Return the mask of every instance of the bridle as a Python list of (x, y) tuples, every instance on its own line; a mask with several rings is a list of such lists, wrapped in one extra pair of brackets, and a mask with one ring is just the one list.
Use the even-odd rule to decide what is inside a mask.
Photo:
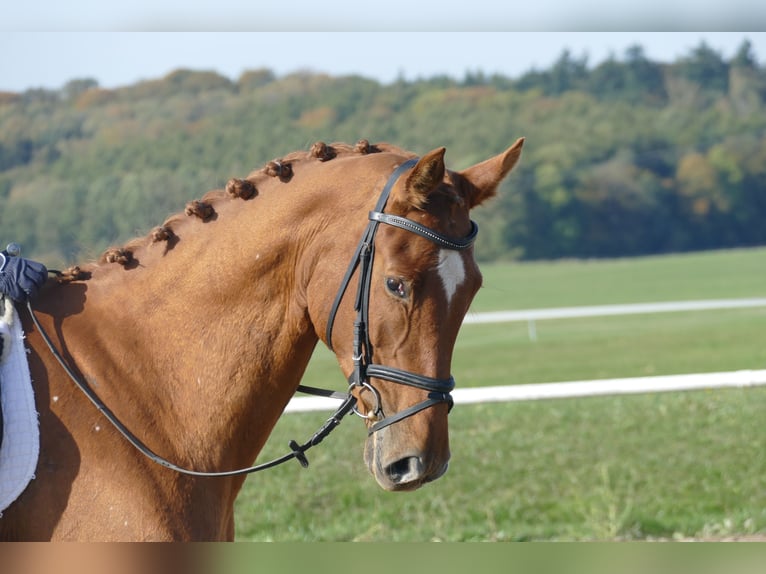
[[(332, 306), (326, 330), (326, 344), (332, 350), (332, 333), (338, 309), (355, 271), (359, 270), (357, 290), (354, 308), (356, 312), (353, 345), (353, 370), (349, 378), (349, 395), (354, 390), (371, 392), (375, 400), (374, 408), (367, 414), (361, 414), (354, 407), (354, 412), (365, 418), (377, 420), (368, 430), (368, 436), (386, 427), (444, 401), (451, 410), (453, 403), (451, 392), (456, 384), (453, 377), (445, 379), (434, 378), (391, 367), (373, 363), (373, 347), (370, 341), (368, 329), (369, 321), (369, 307), (376, 234), (380, 223), (406, 230), (427, 239), (443, 248), (453, 250), (465, 250), (474, 243), (478, 230), (477, 224), (471, 220), (471, 232), (462, 239), (449, 238), (408, 218), (383, 213), (392, 188), (402, 174), (417, 163), (418, 158), (412, 158), (399, 166), (390, 177), (383, 189), (374, 210), (369, 213), (369, 222), (352, 258)], [(383, 413), (380, 394), (370, 382), (369, 378), (376, 378), (428, 391), (427, 398), (421, 402), (389, 416)]]
[[(450, 393), (456, 385), (452, 376), (447, 379), (433, 378), (402, 370), (372, 363), (373, 351), (367, 328), (374, 250), (374, 241), (378, 226), (382, 223), (403, 229), (421, 236), (446, 249), (463, 250), (471, 246), (475, 240), (478, 230), (477, 224), (471, 220), (471, 232), (462, 239), (451, 239), (410, 219), (383, 213), (392, 188), (403, 172), (415, 165), (417, 158), (413, 158), (400, 165), (389, 178), (374, 209), (369, 215), (369, 222), (342, 281), (331, 310), (326, 331), (327, 346), (332, 350), (332, 332), (337, 312), (354, 273), (359, 267), (359, 280), (355, 302), (357, 316), (354, 326), (353, 357), (354, 366), (346, 393), (299, 385), (296, 391), (342, 400), (341, 404), (335, 412), (309, 440), (300, 445), (294, 439), (289, 442), (291, 452), (268, 462), (237, 470), (216, 472), (197, 471), (181, 467), (154, 453), (118, 419), (91, 388), (74, 370), (61, 355), (34, 313), (31, 303), (27, 300), (27, 307), (34, 324), (52, 354), (75, 384), (101, 413), (137, 450), (157, 464), (183, 474), (205, 477), (224, 477), (248, 474), (273, 467), (294, 458), (304, 467), (310, 465), (304, 452), (318, 444), (338, 426), (345, 415), (353, 411), (365, 418), (373, 417), (378, 420), (368, 429), (368, 435), (434, 405), (446, 402), (451, 410), (453, 400)], [(379, 392), (368, 382), (371, 377), (426, 390), (428, 394), (425, 400), (390, 416), (384, 416)], [(375, 398), (375, 407), (370, 415), (363, 415), (356, 410), (357, 399), (352, 392), (357, 389), (371, 392)], [(59, 271), (49, 270), (54, 274), (60, 275)]]

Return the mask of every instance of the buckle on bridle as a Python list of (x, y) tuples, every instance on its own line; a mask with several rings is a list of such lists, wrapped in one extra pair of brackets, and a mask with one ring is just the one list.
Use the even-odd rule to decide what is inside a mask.
[[(359, 392), (359, 398), (355, 404), (351, 408), (354, 413), (361, 418), (367, 420), (378, 420), (383, 413), (382, 408), (381, 397), (378, 391), (366, 381), (359, 382), (353, 381), (348, 388), (348, 393), (351, 394), (354, 389), (358, 387), (362, 389)], [(374, 408), (363, 415), (358, 409), (356, 405), (360, 404), (361, 394), (366, 390), (370, 391), (375, 399)]]

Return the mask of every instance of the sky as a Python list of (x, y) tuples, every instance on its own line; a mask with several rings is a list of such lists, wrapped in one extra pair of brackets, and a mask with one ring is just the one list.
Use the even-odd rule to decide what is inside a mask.
[(401, 32), (240, 32), (175, 32), (44, 32), (0, 32), (0, 91), (20, 92), (30, 88), (58, 89), (72, 79), (94, 78), (102, 87), (113, 88), (163, 76), (176, 69), (213, 70), (235, 80), (246, 70), (268, 68), (280, 76), (300, 70), (335, 75), (358, 74), (387, 84), (400, 78), (411, 80), (444, 74), (461, 80), (467, 72), (497, 73), (514, 78), (532, 69), (545, 69), (558, 59), (566, 48), (575, 57), (587, 56), (589, 65), (595, 65), (611, 55), (621, 59), (629, 46), (639, 44), (653, 61), (670, 62), (688, 54), (703, 41), (729, 59), (745, 39), (749, 40), (760, 63), (766, 63), (766, 33), (760, 32), (649, 32), (437, 32), (423, 33)]
[(729, 59), (745, 38), (751, 40), (758, 61), (766, 64), (766, 32), (734, 30), (766, 30), (766, 3), (761, 0), (647, 0), (631, 4), (602, 0), (534, 0), (517, 9), (517, 4), (500, 0), (473, 0), (452, 5), (442, 0), (388, 0), (379, 4), (355, 0), (268, 2), (264, 0), (219, 0), (205, 3), (193, 0), (66, 0), (28, 0), (0, 5), (0, 91), (20, 92), (30, 88), (58, 89), (72, 79), (94, 78), (105, 89), (161, 77), (176, 69), (213, 70), (235, 80), (246, 70), (268, 68), (280, 76), (300, 70), (335, 75), (357, 74), (389, 84), (399, 78), (411, 80), (444, 74), (461, 80), (468, 71), (516, 77), (532, 69), (547, 69), (567, 48), (574, 57), (587, 56), (592, 67), (612, 55), (620, 59), (628, 47), (639, 43), (652, 61), (671, 62), (686, 55), (703, 41)]

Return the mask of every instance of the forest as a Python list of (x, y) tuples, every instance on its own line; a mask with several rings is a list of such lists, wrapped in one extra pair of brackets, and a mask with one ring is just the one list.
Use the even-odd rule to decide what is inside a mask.
[(703, 42), (672, 63), (652, 62), (639, 44), (594, 66), (565, 50), (548, 69), (533, 69), (515, 78), (467, 71), (462, 79), (442, 76), (385, 84), (360, 76), (333, 77), (301, 70), (278, 78), (270, 69), (251, 69), (232, 80), (213, 71), (180, 69), (163, 77), (113, 89), (102, 88), (94, 78), (74, 78), (58, 90), (33, 89), (18, 93), (0, 91), (0, 243), (19, 242), (27, 255), (53, 266), (94, 258), (106, 247), (145, 232), (208, 190), (222, 187), (230, 177), (243, 177), (266, 162), (319, 141), (388, 141), (420, 154), (444, 145), (449, 168), (457, 170), (503, 151), (519, 137), (527, 137), (523, 157), (492, 203), (473, 214), (482, 229), (475, 253), (483, 261), (618, 257), (762, 245), (766, 243), (766, 72), (747, 39), (729, 60)]

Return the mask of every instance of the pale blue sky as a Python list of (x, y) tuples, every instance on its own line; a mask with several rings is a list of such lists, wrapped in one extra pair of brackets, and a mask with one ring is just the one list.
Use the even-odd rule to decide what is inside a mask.
[(609, 0), (536, 0), (520, 4), (498, 0), (473, 0), (456, 3), (432, 0), (388, 0), (379, 3), (355, 0), (269, 2), (265, 0), (131, 0), (16, 0), (0, 4), (0, 90), (22, 91), (32, 87), (59, 88), (72, 78), (95, 78), (103, 87), (115, 87), (165, 75), (178, 67), (217, 71), (235, 80), (246, 69), (268, 68), (281, 75), (303, 69), (335, 75), (358, 74), (384, 82), (445, 74), (459, 79), (469, 72), (499, 73), (513, 77), (533, 68), (548, 68), (566, 48), (576, 57), (587, 54), (592, 66), (612, 54), (620, 58), (628, 46), (641, 44), (651, 59), (668, 62), (687, 54), (703, 40), (729, 58), (746, 37), (751, 41), (760, 62), (766, 62), (766, 32), (737, 32), (732, 30), (766, 29), (766, 3), (762, 0), (647, 0), (631, 4)]
[(460, 80), (468, 72), (499, 73), (514, 77), (533, 68), (547, 68), (567, 48), (576, 58), (586, 54), (592, 66), (612, 54), (621, 59), (626, 48), (634, 44), (643, 46), (649, 59), (668, 62), (687, 54), (703, 41), (729, 58), (747, 37), (752, 43), (759, 62), (766, 62), (766, 32), (713, 32), (513, 32), (491, 33), (444, 32), (418, 33), (396, 32), (333, 33), (280, 32), (146, 33), (124, 32), (38, 32), (0, 31), (0, 90), (19, 91), (34, 87), (59, 88), (73, 78), (95, 78), (102, 87), (117, 87), (145, 79), (160, 77), (180, 67), (202, 70), (214, 70), (235, 80), (246, 69), (269, 68), (279, 75), (302, 70), (328, 73), (332, 75), (358, 74), (388, 83), (400, 76), (410, 80), (444, 73)]

